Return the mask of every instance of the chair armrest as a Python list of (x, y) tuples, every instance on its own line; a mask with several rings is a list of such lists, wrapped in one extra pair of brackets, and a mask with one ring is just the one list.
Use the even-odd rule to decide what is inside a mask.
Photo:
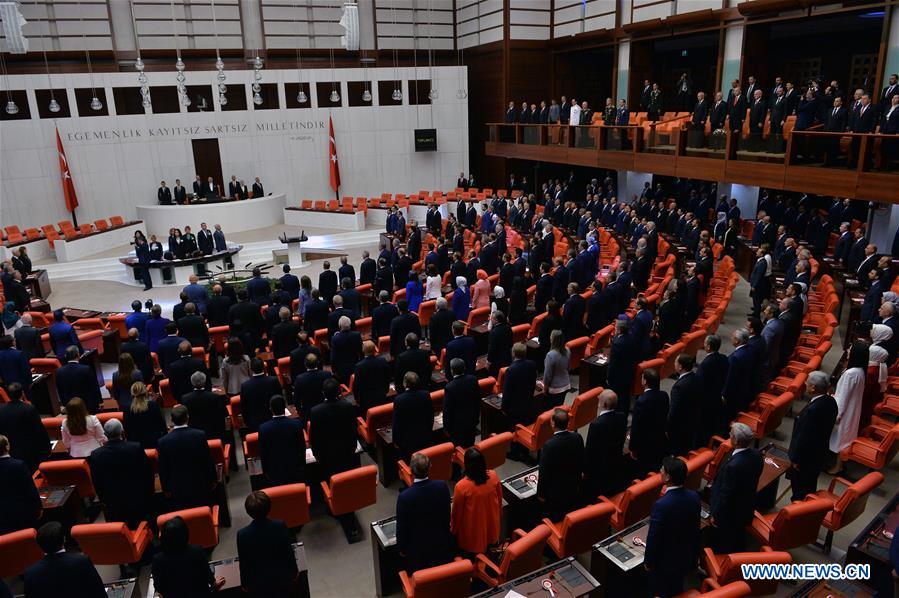
[(703, 553), (703, 560), (707, 573), (711, 576), (716, 579), (720, 577), (721, 571), (718, 565), (714, 552), (711, 548), (705, 547)]
[(413, 588), (410, 576), (404, 570), (400, 570), (399, 575), (400, 579), (403, 590), (406, 596), (413, 596)]
[(705, 578), (702, 583), (701, 588), (702, 593), (704, 593), (721, 588), (720, 584), (714, 580), (710, 578)]
[(219, 528), (219, 507), (220, 506), (216, 505), (212, 507), (212, 514), (213, 524), (215, 528)]
[(321, 481), (321, 485), (325, 500), (329, 502), (330, 502), (331, 497), (331, 493), (330, 489), (328, 485), (325, 481)]
[(543, 518), (542, 521), (550, 530), (553, 535), (557, 537), (561, 537), (561, 532), (556, 525), (547, 518)]
[(835, 476), (831, 481), (828, 490), (831, 494), (835, 494), (834, 489), (837, 484), (840, 484), (846, 488), (851, 487), (851, 482), (839, 476)]
[(512, 537), (514, 540), (518, 540), (526, 536), (526, 532), (520, 528), (516, 528), (512, 533)]
[(477, 561), (476, 565), (485, 565), (478, 568), (485, 574), (492, 578), (489, 574), (484, 567), (486, 567), (493, 571), (498, 575), (502, 574), (501, 569), (486, 557), (482, 554), (478, 554), (476, 557)]

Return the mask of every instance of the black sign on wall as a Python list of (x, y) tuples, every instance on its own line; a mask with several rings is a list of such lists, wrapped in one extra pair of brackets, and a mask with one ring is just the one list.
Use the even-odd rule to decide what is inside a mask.
[(415, 152), (426, 151), (437, 151), (437, 136), (436, 129), (417, 129), (414, 131), (415, 141)]

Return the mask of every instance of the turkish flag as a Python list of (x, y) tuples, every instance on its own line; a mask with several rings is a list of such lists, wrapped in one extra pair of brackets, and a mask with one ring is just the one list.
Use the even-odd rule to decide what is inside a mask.
[(61, 170), (61, 180), (65, 199), (66, 207), (69, 212), (73, 212), (79, 205), (72, 177), (70, 172), (62, 142), (57, 127), (56, 132), (56, 138), (58, 153), (60, 172)]
[(340, 177), (335, 138), (333, 124), (331, 117), (329, 115), (329, 156), (330, 178), (330, 184), (335, 193), (337, 193), (340, 185)]

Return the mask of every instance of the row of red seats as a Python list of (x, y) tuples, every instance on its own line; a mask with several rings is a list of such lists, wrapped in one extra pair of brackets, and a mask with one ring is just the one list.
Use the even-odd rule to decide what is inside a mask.
[(95, 220), (93, 224), (89, 223), (82, 224), (77, 227), (68, 219), (57, 223), (58, 228), (51, 224), (44, 225), (39, 228), (28, 228), (23, 231), (16, 225), (4, 226), (5, 244), (11, 245), (34, 241), (44, 238), (49, 242), (52, 249), (55, 240), (62, 238), (66, 240), (71, 240), (96, 231), (103, 231), (122, 226), (126, 223), (121, 216), (112, 216), (108, 220), (104, 219)]

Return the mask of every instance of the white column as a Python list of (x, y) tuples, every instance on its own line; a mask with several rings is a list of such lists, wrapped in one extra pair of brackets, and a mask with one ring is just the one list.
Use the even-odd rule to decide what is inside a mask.
[[(899, 6), (893, 5), (891, 9), (891, 14), (886, 55), (883, 82), (885, 85), (888, 80), (890, 74), (899, 73)], [(874, 90), (879, 94), (882, 90)]]
[(869, 217), (869, 222), (868, 237), (871, 243), (877, 246), (878, 253), (885, 254), (890, 254), (893, 242), (896, 232), (899, 227), (899, 205), (895, 204), (881, 203), (874, 204)]
[(730, 88), (730, 82), (734, 79), (740, 78), (742, 59), (742, 51), (744, 31), (744, 26), (741, 24), (732, 24), (727, 27), (725, 31), (725, 37), (723, 63), (721, 81), (721, 91), (726, 98), (727, 92)]
[(630, 50), (630, 41), (624, 41), (619, 44), (618, 51), (618, 67), (616, 88), (618, 97), (614, 99), (617, 107), (619, 99), (628, 99), (629, 70)]

